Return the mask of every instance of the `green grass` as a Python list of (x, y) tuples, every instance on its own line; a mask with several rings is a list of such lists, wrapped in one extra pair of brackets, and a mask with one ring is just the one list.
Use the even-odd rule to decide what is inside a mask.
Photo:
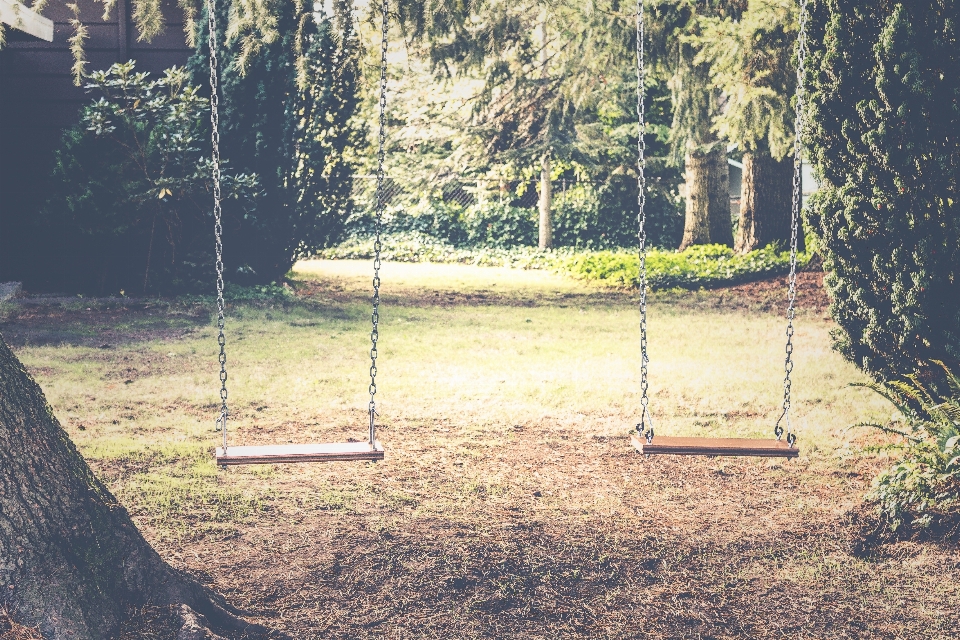
[[(873, 393), (847, 385), (864, 377), (829, 348), (832, 323), (820, 310), (802, 308), (797, 320), (794, 416), (801, 452), (798, 460), (637, 456), (626, 438), (639, 411), (637, 295), (628, 288), (602, 287), (547, 271), (444, 264), (386, 263), (384, 277), (378, 391), (385, 462), (216, 468), (212, 461), (218, 400), (216, 332), (209, 300), (85, 301), (84, 305), (3, 308), (0, 330), (42, 386), (67, 431), (163, 558), (202, 577), (261, 622), (297, 637), (375, 638), (388, 629), (404, 637), (632, 637), (638, 610), (651, 637), (746, 635), (750, 637), (829, 637), (855, 628), (857, 637), (956, 638), (958, 593), (954, 547), (910, 541), (853, 552), (864, 539), (857, 516), (872, 477), (885, 465), (884, 434), (846, 428), (861, 420), (884, 421), (891, 408)], [(235, 292), (226, 312), (232, 444), (361, 439), (366, 432), (371, 266), (367, 261), (315, 261), (298, 263), (290, 287)], [(769, 310), (779, 285), (768, 283), (736, 289), (659, 291), (650, 296), (651, 400), (659, 434), (769, 437), (781, 403), (784, 319)], [(816, 279), (805, 277), (805, 299)]]
[[(638, 313), (632, 295), (601, 290), (549, 272), (458, 265), (386, 263), (382, 273), (384, 280), (377, 398), (387, 446), (429, 449), (438, 440), (415, 441), (403, 428), (436, 434), (462, 460), (481, 460), (514, 438), (514, 429), (534, 429), (561, 422), (600, 439), (624, 438), (639, 416)], [(213, 522), (244, 518), (263, 507), (264, 494), (225, 487), (209, 457), (219, 438), (213, 430), (218, 396), (215, 329), (211, 320), (190, 322), (178, 302), (151, 315), (118, 321), (118, 328), (134, 337), (112, 349), (62, 345), (19, 348), (18, 355), (38, 376), (56, 412), (85, 455), (122, 479), (118, 493), (138, 512), (174, 528), (186, 502), (205, 505), (198, 517)], [(286, 294), (228, 305), (227, 337), (232, 444), (364, 438), (369, 359), (369, 263), (348, 261), (301, 262), (292, 274), (301, 302), (291, 302)], [(695, 297), (667, 293), (652, 296), (649, 316), (651, 405), (659, 434), (770, 437), (782, 395), (784, 321), (777, 315), (689, 304)], [(794, 419), (805, 457), (831, 458), (853, 441), (845, 427), (860, 420), (886, 417), (883, 402), (847, 384), (864, 378), (829, 348), (830, 321), (802, 312), (797, 324)], [(511, 492), (508, 478), (483, 477), (467, 463), (460, 478), (435, 495), (330, 485), (307, 502), (317, 509), (356, 509), (370, 503), (442, 513), (456, 496), (497, 499)], [(235, 473), (274, 481), (274, 471), (250, 468)], [(180, 327), (177, 336), (149, 333), (160, 325)]]

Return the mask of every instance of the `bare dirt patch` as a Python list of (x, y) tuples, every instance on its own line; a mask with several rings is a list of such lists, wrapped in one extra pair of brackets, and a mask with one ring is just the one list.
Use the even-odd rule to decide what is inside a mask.
[(155, 339), (176, 339), (209, 322), (210, 312), (197, 304), (185, 307), (167, 302), (101, 300), (95, 299), (84, 300), (38, 296), (19, 299), (0, 319), (0, 333), (11, 347), (54, 345), (89, 346), (110, 350), (118, 345)]
[[(595, 438), (558, 425), (529, 425), (519, 430), (491, 425), (515, 434), (509, 446), (489, 447), (477, 458), (453, 443), (468, 436), (456, 425), (441, 439), (433, 427), (402, 426), (405, 437), (381, 465), (279, 468), (273, 486), (291, 485), (267, 510), (223, 539), (213, 534), (176, 541), (165, 537), (157, 541), (162, 554), (202, 578), (257, 621), (300, 638), (900, 638), (953, 638), (960, 634), (960, 600), (952, 574), (960, 567), (955, 546), (931, 542), (897, 550), (895, 545), (866, 559), (853, 554), (858, 530), (849, 516), (875, 470), (870, 464), (849, 464), (838, 470), (812, 463), (639, 457), (620, 438)], [(361, 500), (351, 508), (333, 509), (285, 502), (299, 483), (305, 490), (328, 483), (408, 496), (403, 501)], [(251, 477), (227, 472), (223, 481), (243, 486)], [(465, 478), (483, 481), (463, 492)]]

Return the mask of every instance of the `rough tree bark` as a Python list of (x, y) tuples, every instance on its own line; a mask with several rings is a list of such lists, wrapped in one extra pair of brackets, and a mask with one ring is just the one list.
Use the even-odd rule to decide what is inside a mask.
[(698, 244), (723, 244), (729, 246), (733, 245), (732, 225), (729, 200), (729, 172), (723, 145), (714, 145), (713, 150), (707, 153), (692, 151), (686, 155), (685, 164), (686, 209), (684, 235), (679, 250)]
[(209, 624), (222, 633), (241, 631), (263, 636), (268, 630), (245, 622), (220, 598), (186, 575), (166, 564), (144, 539), (124, 509), (94, 475), (52, 413), (40, 388), (0, 337), (0, 592), (0, 608), (5, 608), (16, 623), (37, 628), (49, 640), (108, 640), (136, 606), (173, 607), (182, 617), (179, 639), (219, 638), (205, 626)]
[[(788, 248), (791, 236), (790, 220), (792, 207), (793, 163), (792, 156), (778, 162), (766, 152), (744, 153), (741, 203), (737, 235), (734, 247), (737, 253), (746, 253), (778, 241), (784, 248)], [(803, 251), (803, 233), (798, 235), (798, 248)]]
[(551, 173), (551, 163), (549, 155), (544, 155), (542, 159), (541, 174), (541, 185), (539, 203), (539, 222), (538, 243), (539, 249), (547, 249), (552, 248), (553, 244), (552, 231), (552, 196)]

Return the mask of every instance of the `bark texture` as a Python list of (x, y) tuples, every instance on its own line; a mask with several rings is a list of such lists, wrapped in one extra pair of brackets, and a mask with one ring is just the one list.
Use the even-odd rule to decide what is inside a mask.
[(553, 244), (552, 230), (552, 188), (550, 176), (551, 176), (551, 161), (549, 155), (545, 155), (542, 159), (541, 176), (541, 184), (539, 204), (539, 222), (538, 245), (540, 249), (545, 249), (552, 248)]
[(133, 607), (188, 605), (186, 611), (199, 613), (183, 619), (197, 638), (198, 619), (208, 620), (219, 629), (265, 632), (235, 616), (220, 598), (189, 577), (166, 564), (149, 545), (108, 489), (96, 478), (52, 413), (43, 393), (5, 343), (0, 338), (0, 591), (0, 609), (6, 609), (14, 621), (28, 627), (36, 627), (49, 640), (108, 640)]
[[(788, 248), (791, 237), (790, 221), (791, 217), (794, 166), (792, 157), (779, 161), (764, 152), (744, 154), (743, 165), (742, 191), (738, 230), (734, 247), (736, 252), (745, 253), (761, 248), (778, 241), (783, 248)], [(798, 248), (803, 250), (803, 233), (798, 234)]]
[(680, 248), (681, 251), (692, 245), (713, 244), (733, 245), (732, 222), (730, 212), (729, 185), (729, 172), (724, 151), (721, 145), (715, 145), (712, 151), (706, 153), (691, 151), (686, 155), (685, 166), (686, 208), (684, 233)]

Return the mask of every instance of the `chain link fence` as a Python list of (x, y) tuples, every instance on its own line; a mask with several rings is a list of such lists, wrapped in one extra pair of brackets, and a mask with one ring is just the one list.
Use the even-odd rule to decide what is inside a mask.
[[(408, 184), (393, 176), (387, 176), (384, 186), (386, 205), (414, 204), (426, 195), (428, 199), (466, 207), (483, 202), (497, 202), (514, 207), (534, 209), (539, 206), (539, 181), (503, 181), (481, 178), (459, 178), (447, 179), (433, 188), (432, 193), (425, 194), (423, 190)], [(359, 211), (373, 211), (375, 206), (376, 184), (376, 175), (354, 175), (354, 201)], [(560, 179), (551, 182), (554, 198), (579, 184), (594, 184), (594, 181), (587, 181)]]

